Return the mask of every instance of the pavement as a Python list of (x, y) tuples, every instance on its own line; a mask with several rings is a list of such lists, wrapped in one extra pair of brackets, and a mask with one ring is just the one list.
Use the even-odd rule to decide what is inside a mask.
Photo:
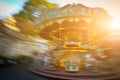
[[(0, 65), (0, 80), (64, 80), (62, 79), (52, 78), (39, 75), (36, 74), (31, 72), (28, 70), (29, 66), (30, 65), (18, 64), (7, 64), (5, 65)], [(120, 80), (120, 79), (110, 79), (113, 80)], [(80, 78), (79, 80), (81, 80)]]
[(28, 70), (29, 65), (17, 64), (11, 64), (7, 65), (0, 65), (0, 80), (62, 80), (60, 79), (51, 78), (47, 77), (38, 75), (33, 73)]

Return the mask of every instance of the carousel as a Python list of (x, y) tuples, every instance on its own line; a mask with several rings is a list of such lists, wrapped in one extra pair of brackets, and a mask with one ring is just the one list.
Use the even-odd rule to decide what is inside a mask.
[(36, 30), (40, 36), (44, 39), (49, 41), (49, 47), (50, 51), (47, 52), (39, 55), (39, 58), (30, 69), (31, 71), (41, 75), (58, 78), (67, 79), (106, 79), (113, 78), (117, 75), (116, 74), (113, 69), (113, 64), (112, 66), (109, 60), (109, 56), (104, 52), (110, 48), (105, 47), (101, 47), (101, 44), (103, 40), (105, 40), (110, 33), (109, 27), (111, 22), (112, 22), (112, 18), (104, 9), (100, 8), (90, 8), (80, 4), (68, 4), (66, 6), (52, 10), (46, 10), (41, 13), (40, 19), (39, 23), (36, 26)]

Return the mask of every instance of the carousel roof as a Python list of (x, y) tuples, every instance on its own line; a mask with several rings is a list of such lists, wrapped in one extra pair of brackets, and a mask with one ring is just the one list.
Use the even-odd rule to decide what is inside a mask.
[(87, 17), (89, 19), (90, 18), (91, 20), (91, 18), (95, 20), (102, 20), (103, 22), (106, 21), (107, 22), (108, 20), (108, 22), (112, 20), (112, 18), (107, 12), (107, 11), (102, 8), (96, 7), (97, 8), (93, 8), (87, 7), (81, 4), (70, 4), (66, 5), (62, 7), (51, 10), (45, 10), (41, 13), (40, 18), (39, 24), (36, 25), (39, 26), (39, 25), (44, 23), (45, 22), (49, 22), (47, 21), (58, 19), (59, 18), (75, 16), (76, 18), (76, 16), (79, 17), (77, 16), (82, 17)]
[[(70, 33), (69, 34), (69, 35), (66, 36), (71, 36), (73, 38), (72, 36), (78, 36), (78, 34), (82, 35), (88, 32), (86, 31), (89, 25), (89, 28), (93, 28), (98, 27), (96, 28), (102, 31), (107, 30), (107, 29), (110, 24), (112, 20), (112, 18), (107, 12), (107, 11), (102, 8), (93, 8), (87, 7), (81, 4), (69, 4), (67, 5), (63, 7), (58, 8), (51, 10), (45, 10), (41, 13), (40, 17), (40, 21), (39, 22), (36, 26), (36, 30), (37, 29), (39, 34), (44, 38), (49, 40), (52, 39), (58, 39), (60, 36), (59, 34), (62, 33), (61, 36), (61, 38), (65, 38), (66, 34)], [(99, 32), (100, 34), (104, 32)], [(77, 40), (75, 37), (74, 40)]]

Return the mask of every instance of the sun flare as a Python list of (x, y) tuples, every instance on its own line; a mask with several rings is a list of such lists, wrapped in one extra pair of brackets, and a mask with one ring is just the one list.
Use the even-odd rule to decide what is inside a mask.
[(111, 25), (111, 27), (113, 30), (120, 29), (120, 19), (115, 19)]

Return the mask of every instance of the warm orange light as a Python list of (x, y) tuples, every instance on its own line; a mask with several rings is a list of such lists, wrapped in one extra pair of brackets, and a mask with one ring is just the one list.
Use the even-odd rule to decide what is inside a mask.
[(120, 20), (119, 19), (115, 19), (112, 24), (111, 27), (113, 30), (120, 29)]
[(5, 25), (5, 26), (15, 31), (20, 32), (20, 30), (17, 26), (16, 28), (16, 22), (14, 18), (12, 17), (8, 17), (6, 21), (2, 23)]
[(4, 24), (5, 26), (15, 31), (20, 32), (20, 29), (15, 26), (5, 23)]

